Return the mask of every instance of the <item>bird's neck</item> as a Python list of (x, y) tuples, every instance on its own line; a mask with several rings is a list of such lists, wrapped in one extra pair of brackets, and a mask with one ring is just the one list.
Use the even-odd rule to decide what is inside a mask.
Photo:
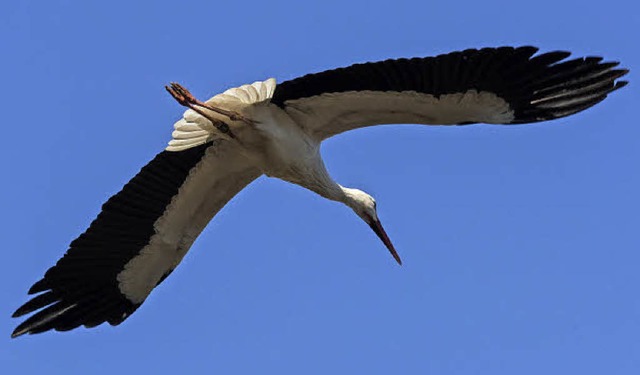
[(292, 175), (288, 176), (287, 180), (304, 187), (327, 199), (343, 203), (351, 207), (353, 203), (352, 193), (350, 194), (351, 189), (342, 186), (334, 181), (323, 166), (320, 168), (315, 168), (311, 170), (306, 170), (306, 173), (294, 173), (300, 178), (291, 178)]
[(352, 189), (344, 187), (332, 180), (328, 181), (324, 181), (320, 184), (304, 185), (305, 187), (314, 192), (325, 198), (335, 201), (340, 202), (352, 208), (353, 208), (356, 203), (351, 192)]
[(314, 157), (286, 165), (286, 167), (280, 170), (272, 171), (270, 176), (279, 178), (304, 187), (316, 193), (325, 198), (335, 201), (341, 202), (351, 207), (353, 203), (352, 193), (350, 194), (351, 189), (343, 187), (334, 181), (329, 174), (317, 150)]
[(294, 182), (318, 194), (323, 197), (334, 201), (343, 202), (343, 203), (348, 199), (345, 188), (330, 179), (318, 178), (307, 178), (303, 181)]

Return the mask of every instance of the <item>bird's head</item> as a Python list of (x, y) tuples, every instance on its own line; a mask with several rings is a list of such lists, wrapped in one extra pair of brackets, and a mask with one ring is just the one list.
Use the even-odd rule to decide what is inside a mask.
[(345, 203), (352, 208), (354, 212), (366, 222), (376, 234), (384, 244), (397, 262), (401, 265), (402, 262), (391, 241), (387, 235), (378, 217), (377, 212), (376, 202), (374, 198), (368, 194), (362, 191), (357, 189), (343, 188), (347, 198)]

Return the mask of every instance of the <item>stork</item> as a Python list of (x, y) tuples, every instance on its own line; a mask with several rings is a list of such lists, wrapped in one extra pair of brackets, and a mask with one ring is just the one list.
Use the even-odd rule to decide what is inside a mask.
[(323, 140), (352, 129), (381, 124), (413, 123), (430, 125), (505, 124), (524, 124), (556, 119), (582, 111), (596, 104), (627, 83), (618, 79), (628, 73), (627, 69), (616, 69), (618, 62), (604, 62), (600, 56), (569, 59), (570, 52), (557, 51), (538, 54), (538, 48), (526, 46), (472, 49), (431, 57), (389, 60), (356, 65), (303, 76), (280, 84), (270, 79), (230, 89), (202, 103), (177, 83), (166, 88), (178, 102), (188, 108), (176, 123), (168, 146), (102, 206), (102, 210), (86, 231), (72, 241), (65, 255), (27, 292), (34, 296), (14, 312), (13, 317), (34, 313), (15, 329), (11, 337), (54, 330), (67, 331), (80, 326), (93, 327), (106, 322), (116, 326), (129, 317), (176, 267), (208, 223), (230, 199), (259, 176), (266, 175), (300, 185), (330, 200), (343, 203), (369, 225), (400, 265), (401, 260), (380, 222), (374, 198), (361, 190), (341, 186), (332, 179), (321, 158), (320, 147)]

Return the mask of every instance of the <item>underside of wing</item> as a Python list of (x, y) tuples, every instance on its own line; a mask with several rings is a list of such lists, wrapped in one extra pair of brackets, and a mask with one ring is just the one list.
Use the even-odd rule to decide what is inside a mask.
[(80, 326), (93, 327), (105, 322), (118, 325), (139, 307), (151, 291), (177, 266), (196, 238), (215, 214), (238, 192), (261, 174), (237, 151), (237, 145), (218, 140), (179, 152), (162, 151), (115, 195), (104, 204), (101, 212), (85, 232), (72, 242), (66, 254), (29, 290), (29, 294), (38, 294), (15, 311), (14, 317), (35, 313), (14, 330), (13, 337), (28, 333), (38, 333), (54, 329), (64, 331)]
[(270, 102), (283, 108), (297, 123), (321, 139), (349, 130), (370, 125), (394, 123), (411, 123), (441, 125), (457, 125), (473, 123), (518, 124), (549, 120), (570, 115), (588, 108), (601, 101), (611, 92), (625, 85), (626, 81), (615, 81), (628, 72), (624, 69), (615, 69), (617, 62), (602, 62), (602, 57), (587, 57), (567, 60), (569, 52), (558, 51), (535, 55), (537, 47), (471, 49), (433, 57), (389, 60), (355, 65), (305, 76), (278, 84)]

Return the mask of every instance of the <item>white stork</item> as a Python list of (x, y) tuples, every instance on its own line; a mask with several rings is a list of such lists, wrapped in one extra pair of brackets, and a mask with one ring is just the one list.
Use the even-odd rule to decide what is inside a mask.
[(588, 109), (628, 82), (616, 80), (629, 71), (616, 68), (618, 62), (603, 62), (601, 57), (586, 57), (567, 60), (569, 52), (559, 51), (537, 54), (537, 47), (471, 49), (432, 57), (390, 60), (355, 65), (305, 76), (278, 84), (272, 79), (227, 90), (204, 103), (197, 100), (178, 84), (166, 88), (181, 104), (190, 108), (176, 124), (169, 144), (128, 183), (102, 206), (102, 211), (85, 232), (72, 242), (66, 254), (31, 287), (28, 294), (38, 294), (15, 311), (14, 317), (34, 313), (14, 330), (12, 337), (51, 330), (66, 331), (80, 326), (93, 327), (105, 322), (117, 326), (133, 313), (180, 262), (209, 221), (235, 194), (263, 174), (300, 185), (328, 199), (344, 203), (369, 225), (400, 264), (400, 259), (379, 220), (374, 198), (361, 190), (340, 186), (329, 176), (320, 154), (320, 142), (334, 135), (353, 129), (378, 124), (411, 123), (434, 125), (463, 125), (477, 123), (504, 124), (524, 124), (560, 118)]

